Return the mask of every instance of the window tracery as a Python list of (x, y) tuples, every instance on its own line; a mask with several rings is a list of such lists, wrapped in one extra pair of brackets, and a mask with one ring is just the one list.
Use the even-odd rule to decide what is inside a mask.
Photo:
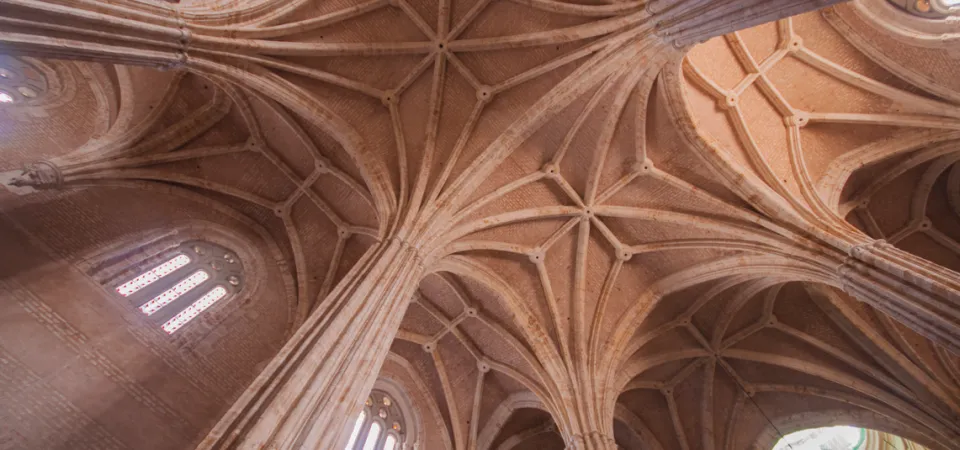
[(0, 56), (0, 104), (11, 104), (31, 101), (39, 99), (47, 90), (47, 84), (42, 72), (22, 59), (6, 56)]
[(928, 448), (900, 436), (873, 429), (862, 428), (855, 426), (828, 426), (826, 427), (802, 429), (785, 435), (775, 445), (772, 450), (928, 450)]
[(128, 299), (141, 313), (156, 323), (168, 334), (173, 334), (216, 303), (242, 290), (243, 267), (235, 253), (223, 247), (204, 241), (183, 242), (178, 246), (146, 261), (140, 268), (142, 274), (125, 276), (114, 289), (117, 294)]
[(922, 17), (933, 18), (941, 18), (953, 15), (960, 15), (960, 0), (888, 0), (892, 3), (909, 12)]
[(859, 450), (863, 444), (864, 430), (860, 428), (847, 426), (835, 426), (802, 430), (785, 435), (775, 446), (774, 450), (806, 449), (813, 450), (825, 449), (830, 450)]
[(362, 410), (356, 420), (345, 450), (401, 450), (406, 434), (406, 428), (404, 418), (401, 409), (390, 395), (378, 390), (374, 390), (367, 399)]

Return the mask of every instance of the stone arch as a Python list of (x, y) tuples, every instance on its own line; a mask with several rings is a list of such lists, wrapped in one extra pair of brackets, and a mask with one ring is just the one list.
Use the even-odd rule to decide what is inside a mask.
[(479, 435), (477, 448), (480, 450), (490, 450), (492, 443), (499, 433), (510, 416), (516, 411), (520, 409), (538, 409), (549, 413), (542, 401), (531, 392), (521, 392), (512, 395), (503, 401), (496, 409)]
[[(242, 224), (246, 229), (230, 229), (208, 221), (178, 221), (171, 228), (176, 229), (183, 227), (193, 235), (209, 237), (216, 243), (235, 249), (244, 261), (250, 261), (251, 273), (263, 273), (267, 263), (277, 264), (281, 278), (280, 282), (283, 287), (283, 296), (286, 300), (287, 324), (284, 339), (288, 338), (299, 324), (295, 322), (298, 300), (292, 273), (284, 262), (285, 258), (277, 242), (265, 228), (237, 210), (210, 197), (182, 188), (148, 181), (128, 180), (104, 180), (82, 183), (75, 187), (80, 188), (114, 187), (159, 193), (197, 202), (210, 208), (217, 213)], [(132, 245), (137, 236), (128, 236), (129, 241), (122, 240), (117, 246), (91, 252), (77, 259), (91, 270), (96, 269), (87, 262), (95, 260), (102, 251), (117, 251), (125, 245)], [(252, 296), (263, 279), (261, 275), (249, 278), (245, 295)], [(169, 228), (148, 230), (141, 238), (164, 235), (170, 232)], [(266, 253), (256, 249), (254, 243), (262, 243), (266, 248)]]
[[(427, 424), (443, 424), (443, 418), (440, 408), (430, 393), (428, 388), (412, 363), (397, 353), (389, 352), (386, 362), (399, 368), (399, 374), (389, 370), (382, 370), (379, 377), (374, 385), (374, 389), (378, 389), (388, 393), (396, 398), (402, 399), (400, 406), (406, 420), (409, 433), (405, 440), (406, 449), (413, 450), (427, 450), (428, 432), (439, 430), (440, 439), (447, 448), (452, 448), (452, 442), (446, 427), (432, 427)], [(400, 379), (406, 377), (406, 382)], [(418, 398), (419, 402), (413, 399)]]
[(415, 407), (405, 389), (397, 382), (389, 378), (380, 378), (375, 382), (374, 389), (385, 392), (396, 400), (404, 418), (406, 428), (404, 445), (408, 448), (415, 449), (421, 444), (423, 426), (421, 418), (420, 411)]
[(757, 449), (772, 449), (781, 436), (798, 430), (838, 425), (847, 425), (876, 430), (897, 435), (914, 441), (934, 450), (946, 450), (948, 447), (935, 437), (921, 432), (914, 427), (872, 411), (862, 410), (833, 410), (793, 414), (785, 417), (774, 418), (772, 423), (759, 432), (753, 440), (753, 447)]
[[(197, 330), (193, 327), (184, 339), (195, 340), (223, 321), (230, 312), (242, 307), (259, 294), (260, 285), (264, 283), (266, 262), (249, 235), (245, 236), (233, 229), (206, 221), (182, 221), (169, 228), (147, 230), (141, 233), (126, 236), (108, 247), (81, 256), (79, 265), (90, 276), (108, 290), (112, 284), (116, 284), (130, 267), (142, 264), (186, 242), (207, 242), (235, 253), (244, 266), (243, 277), (243, 288), (235, 295), (230, 295), (226, 301), (215, 304), (198, 319), (204, 331)], [(110, 295), (127, 309), (131, 309), (131, 304), (116, 296)], [(135, 314), (135, 322), (148, 322), (145, 317)]]

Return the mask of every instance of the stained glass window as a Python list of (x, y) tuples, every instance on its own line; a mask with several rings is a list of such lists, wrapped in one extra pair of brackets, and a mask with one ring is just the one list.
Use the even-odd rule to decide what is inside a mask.
[(18, 85), (17, 90), (23, 97), (28, 98), (33, 98), (37, 97), (38, 93), (33, 89), (29, 87), (25, 86), (19, 86)]
[(48, 87), (46, 77), (37, 62), (28, 58), (22, 58), (0, 55), (0, 104), (11, 104), (38, 101), (46, 92)]
[(357, 419), (345, 450), (399, 450), (404, 438), (403, 416), (399, 406), (388, 394), (375, 390), (365, 402), (364, 407)]
[(240, 291), (243, 286), (243, 266), (233, 252), (208, 242), (193, 241), (183, 243), (177, 248), (149, 257), (149, 261), (162, 261), (134, 278), (125, 280), (113, 289), (139, 308), (139, 312), (153, 319), (167, 334), (173, 334), (218, 302)]
[(944, 18), (948, 16), (960, 14), (960, 0), (888, 0), (892, 3), (907, 11), (919, 16), (930, 18)]

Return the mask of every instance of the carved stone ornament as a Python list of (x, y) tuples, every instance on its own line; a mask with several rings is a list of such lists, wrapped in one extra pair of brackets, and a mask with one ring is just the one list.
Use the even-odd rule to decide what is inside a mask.
[(11, 192), (19, 195), (23, 195), (35, 192), (36, 190), (57, 188), (61, 186), (63, 181), (62, 174), (55, 164), (48, 161), (39, 161), (34, 163), (26, 164), (23, 169), (0, 173), (0, 183)]

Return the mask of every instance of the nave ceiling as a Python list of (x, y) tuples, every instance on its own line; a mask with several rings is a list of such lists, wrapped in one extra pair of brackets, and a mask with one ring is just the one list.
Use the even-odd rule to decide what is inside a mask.
[[(2, 215), (72, 263), (115, 238), (191, 221), (221, 221), (270, 250), (264, 282), (275, 289), (270, 344), (258, 358), (262, 362), (335, 297), (339, 285), (366, 264), (381, 244), (397, 240), (415, 250), (419, 273), (408, 308), (372, 327), (399, 325), (380, 376), (405, 387), (423, 425), (421, 448), (557, 448), (596, 438), (631, 449), (770, 448), (782, 432), (841, 422), (892, 432), (935, 449), (960, 447), (960, 338), (949, 336), (960, 324), (956, 311), (936, 306), (920, 313), (872, 300), (848, 273), (852, 254), (872, 247), (874, 238), (946, 269), (948, 286), (960, 286), (960, 77), (956, 17), (924, 33), (883, 0), (859, 0), (696, 42), (697, 30), (682, 13), (653, 26), (648, 12), (672, 2), (571, 3), (546, 0), (373, 0), (365, 2), (216, 3), (185, 1), (176, 7), (193, 28), (190, 71), (160, 49), (143, 58), (168, 70), (94, 62), (103, 55), (82, 55), (86, 62), (22, 57), (46, 76), (45, 95), (0, 106), (0, 172), (8, 192), (0, 192)], [(187, 427), (182, 442), (197, 443), (230, 404)], [(43, 42), (3, 40), (13, 53), (59, 55)], [(74, 222), (78, 244), (54, 237), (70, 218), (61, 211), (81, 211), (90, 218)], [(917, 318), (943, 314), (936, 325)]]

